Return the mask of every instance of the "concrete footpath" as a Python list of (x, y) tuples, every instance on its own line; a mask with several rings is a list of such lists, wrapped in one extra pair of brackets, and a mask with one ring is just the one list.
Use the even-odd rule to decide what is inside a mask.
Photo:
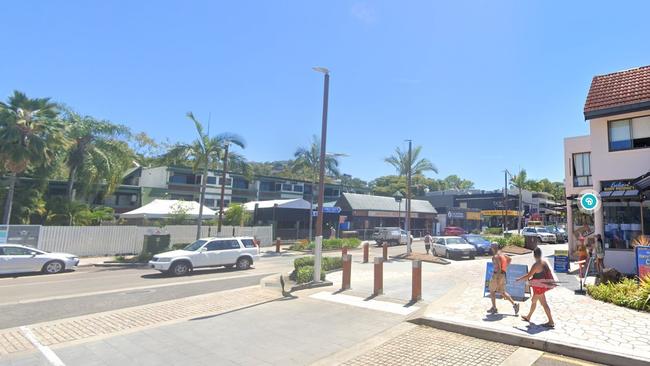
[[(540, 305), (529, 324), (513, 314), (512, 306), (504, 300), (498, 300), (499, 314), (488, 315), (486, 311), (490, 306), (490, 299), (483, 296), (485, 267), (488, 257), (471, 260), (452, 261), (449, 265), (423, 263), (423, 302), (413, 305), (421, 308), (412, 319), (415, 323), (481, 338), (551, 352), (564, 354), (595, 362), (625, 365), (650, 365), (650, 314), (621, 307), (595, 300), (588, 296), (575, 294), (569, 283), (576, 283), (575, 279), (561, 279), (565, 284), (548, 292), (547, 296), (556, 324), (555, 329), (549, 329), (539, 326), (547, 321)], [(384, 264), (384, 295), (377, 298), (408, 306), (410, 298), (411, 280), (411, 262), (392, 260)], [(340, 294), (367, 297), (372, 293), (373, 265), (360, 263), (360, 258), (353, 258), (351, 289)], [(513, 263), (533, 265), (532, 254), (513, 257)], [(341, 282), (341, 273), (332, 273), (327, 276), (339, 289)], [(545, 255), (551, 255), (554, 249), (562, 249), (560, 245), (542, 246)], [(530, 300), (521, 303), (520, 315), (529, 313)]]

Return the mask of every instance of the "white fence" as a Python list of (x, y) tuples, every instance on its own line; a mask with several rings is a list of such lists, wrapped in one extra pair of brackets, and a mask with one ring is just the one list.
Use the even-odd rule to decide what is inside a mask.
[[(88, 226), (84, 227), (64, 226), (42, 226), (40, 230), (39, 248), (48, 251), (65, 252), (83, 256), (96, 256), (138, 253), (143, 249), (144, 236), (156, 232), (163, 234), (170, 234), (171, 244), (188, 243), (193, 242), (196, 237), (196, 226), (184, 225), (170, 226), (161, 229), (153, 227), (121, 226)], [(272, 226), (258, 226), (256, 227), (234, 227), (235, 236), (253, 236), (258, 238), (263, 246), (272, 246)], [(216, 226), (202, 228), (202, 237), (212, 236), (217, 237), (229, 236), (233, 235), (233, 226), (222, 226), (222, 231), (218, 236)]]

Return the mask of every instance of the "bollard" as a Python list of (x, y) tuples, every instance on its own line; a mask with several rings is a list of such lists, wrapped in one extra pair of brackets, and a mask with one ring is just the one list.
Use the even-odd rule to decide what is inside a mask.
[(346, 258), (345, 257), (348, 253), (348, 248), (346, 247), (342, 247), (342, 258)]
[(365, 242), (363, 246), (363, 263), (368, 263), (369, 255), (369, 243)]
[(413, 260), (412, 265), (412, 296), (411, 301), (414, 302), (420, 301), (422, 298), (422, 262), (419, 260)]
[(388, 261), (388, 244), (385, 242), (384, 241), (383, 248), (383, 261)]
[(276, 253), (280, 253), (281, 238), (278, 237), (276, 241)]
[(350, 289), (351, 276), (351, 272), (352, 256), (347, 254), (346, 253), (343, 257), (343, 268), (342, 283), (341, 290), (346, 290)]
[(383, 294), (383, 258), (379, 257), (374, 257), (374, 281), (373, 296), (377, 296)]

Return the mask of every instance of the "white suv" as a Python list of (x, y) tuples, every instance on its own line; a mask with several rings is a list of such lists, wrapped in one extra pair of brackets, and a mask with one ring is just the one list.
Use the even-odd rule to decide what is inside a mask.
[(227, 268), (237, 267), (242, 270), (248, 269), (259, 257), (259, 249), (253, 237), (231, 237), (227, 238), (204, 238), (200, 239), (180, 250), (172, 251), (156, 254), (149, 263), (151, 268), (167, 273), (178, 276), (184, 275), (196, 268), (223, 266)]
[(527, 236), (531, 236), (536, 238), (537, 244), (546, 243), (551, 243), (555, 244), (557, 240), (556, 235), (550, 232), (544, 227), (525, 227), (522, 231), (522, 235), (526, 237)]

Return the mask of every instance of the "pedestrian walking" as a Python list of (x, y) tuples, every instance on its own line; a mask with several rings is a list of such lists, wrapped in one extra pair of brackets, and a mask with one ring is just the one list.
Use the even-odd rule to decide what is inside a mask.
[(492, 259), (493, 267), (493, 272), (489, 284), (490, 295), (492, 306), (487, 312), (493, 314), (498, 312), (496, 305), (496, 294), (498, 293), (512, 304), (515, 315), (517, 315), (519, 311), (519, 306), (506, 291), (506, 278), (507, 268), (510, 263), (511, 259), (500, 251), (497, 243), (492, 243), (491, 247), (493, 255)]
[(431, 248), (432, 237), (431, 237), (430, 233), (427, 232), (425, 236), (424, 237), (424, 241), (426, 252), (427, 256), (428, 255)]
[(604, 269), (604, 263), (605, 249), (601, 234), (597, 234), (596, 236), (595, 249), (595, 254), (596, 258), (595, 261), (597, 272), (601, 275)]
[(518, 278), (517, 281), (528, 280), (533, 291), (533, 296), (531, 300), (531, 305), (529, 313), (525, 316), (521, 316), (523, 320), (530, 322), (532, 316), (536, 308), (538, 302), (541, 304), (546, 314), (548, 321), (541, 325), (548, 328), (554, 328), (554, 321), (552, 317), (551, 311), (546, 298), (545, 293), (556, 286), (551, 268), (547, 262), (542, 259), (542, 252), (539, 247), (534, 250), (535, 262), (529, 272), (525, 275)]

